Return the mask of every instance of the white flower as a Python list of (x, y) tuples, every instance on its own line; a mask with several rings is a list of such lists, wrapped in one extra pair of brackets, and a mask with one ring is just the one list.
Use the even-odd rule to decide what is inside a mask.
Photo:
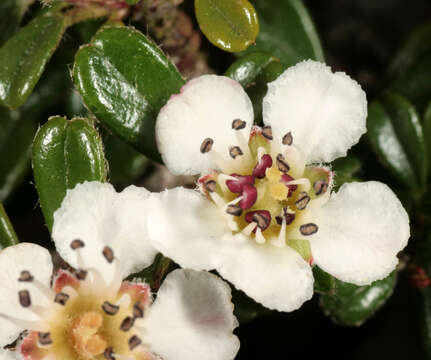
[[(131, 187), (117, 194), (111, 185), (94, 182), (87, 182), (68, 192), (62, 206), (54, 215), (53, 238), (58, 251), (77, 269), (73, 272), (59, 270), (54, 276), (50, 253), (38, 245), (22, 243), (0, 251), (0, 360), (9, 360), (14, 358), (28, 360), (113, 360), (190, 359), (229, 360), (234, 358), (239, 346), (238, 338), (231, 333), (237, 325), (230, 299), (230, 288), (226, 283), (212, 274), (190, 270), (175, 270), (168, 275), (159, 290), (153, 303), (149, 285), (138, 281), (122, 280), (134, 271), (152, 263), (155, 252), (148, 244), (145, 221), (147, 209), (148, 190)], [(1, 349), (16, 340), (21, 333), (15, 352)]]
[(157, 249), (184, 267), (199, 270), (215, 269), (225, 278), (266, 307), (283, 311), (293, 311), (313, 296), (313, 278), (310, 264), (314, 264), (343, 281), (364, 285), (387, 276), (397, 265), (397, 253), (404, 248), (409, 237), (409, 219), (400, 202), (387, 186), (378, 182), (349, 183), (342, 186), (337, 193), (331, 193), (333, 175), (329, 168), (318, 165), (345, 155), (366, 131), (367, 102), (365, 94), (357, 83), (344, 73), (333, 73), (326, 65), (312, 61), (304, 61), (290, 68), (269, 85), (263, 104), (264, 128), (253, 127), (253, 108), (248, 96), (238, 83), (226, 77), (211, 75), (202, 76), (187, 83), (178, 95), (174, 95), (160, 112), (156, 124), (156, 138), (161, 155), (168, 168), (175, 174), (202, 174), (198, 182), (200, 193), (182, 188), (167, 190), (151, 197), (151, 211), (147, 217), (149, 236)]

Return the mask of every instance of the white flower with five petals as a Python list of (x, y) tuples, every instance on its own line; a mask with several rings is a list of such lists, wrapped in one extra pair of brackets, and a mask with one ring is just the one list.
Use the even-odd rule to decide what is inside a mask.
[[(230, 299), (230, 288), (226, 283), (212, 274), (191, 270), (175, 270), (168, 275), (162, 284), (153, 303), (150, 287), (144, 282), (123, 280), (128, 275), (151, 264), (156, 252), (149, 244), (144, 220), (148, 211), (147, 202), (149, 192), (142, 188), (130, 187), (117, 194), (111, 185), (88, 181), (68, 191), (60, 209), (54, 215), (53, 238), (58, 251), (67, 262), (75, 268), (74, 272), (59, 269), (54, 275), (50, 252), (35, 244), (23, 243), (0, 250), (0, 359), (47, 360), (118, 360), (185, 359), (232, 360), (239, 349), (239, 342), (232, 332), (237, 325)], [(15, 352), (2, 348), (18, 339)]]
[(175, 174), (201, 175), (198, 182), (200, 192), (183, 188), (176, 188), (151, 196), (151, 211), (147, 217), (149, 236), (156, 248), (185, 268), (200, 270), (215, 269), (226, 279), (268, 308), (286, 311), (297, 309), (313, 295), (313, 279), (311, 265), (315, 264), (342, 281), (364, 285), (387, 276), (397, 265), (397, 253), (406, 246), (409, 236), (409, 219), (399, 200), (387, 186), (378, 182), (346, 183), (336, 193), (332, 193), (333, 175), (329, 168), (320, 165), (346, 155), (347, 151), (366, 131), (367, 102), (365, 94), (357, 83), (344, 73), (334, 73), (324, 64), (312, 61), (304, 61), (288, 69), (268, 86), (268, 91), (263, 101), (263, 128), (253, 126), (253, 110), (251, 102), (239, 83), (223, 76), (207, 75), (189, 81), (160, 111), (156, 125), (156, 137), (160, 153), (167, 167)]

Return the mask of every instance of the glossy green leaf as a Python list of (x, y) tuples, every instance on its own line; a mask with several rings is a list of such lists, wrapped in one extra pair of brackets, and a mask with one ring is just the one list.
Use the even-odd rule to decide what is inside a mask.
[(336, 289), (334, 295), (322, 295), (320, 298), (320, 305), (326, 315), (330, 317), (332, 321), (338, 324), (352, 326), (359, 326), (374, 314), (389, 298), (392, 294), (396, 284), (397, 276), (395, 271), (386, 278), (375, 282), (367, 286), (358, 286), (346, 283), (336, 280)]
[(259, 317), (267, 315), (271, 313), (271, 310), (267, 309), (262, 305), (256, 302), (251, 298), (247, 296), (244, 292), (236, 289), (232, 286), (232, 301), (234, 305), (234, 314), (237, 319), (242, 326), (251, 322)]
[(336, 287), (336, 282), (335, 278), (318, 267), (319, 266), (315, 266), (311, 269), (313, 270), (314, 284), (314, 291), (323, 294), (329, 294), (331, 295), (335, 293)]
[(97, 118), (101, 122), (117, 135), (141, 152), (154, 159), (160, 159), (156, 147), (154, 129), (156, 117), (160, 109), (173, 93), (178, 93), (184, 82), (176, 68), (153, 42), (135, 29), (124, 27), (106, 27), (97, 33), (90, 44), (81, 48), (76, 56), (74, 68), (74, 81), (85, 103)]
[(35, 0), (0, 0), (0, 47), (8, 39), (12, 36), (17, 29), (21, 20), (23, 14), (26, 9), (30, 3)]
[(29, 170), (31, 149), (32, 142), (37, 128), (37, 124), (33, 119), (23, 115), (20, 111), (10, 110), (0, 106), (0, 154), (4, 154), (0, 158), (0, 202), (4, 202), (14, 189), (21, 181)]
[(132, 274), (129, 278), (132, 280), (138, 278), (143, 280), (150, 285), (152, 291), (155, 292), (159, 289), (162, 282), (168, 273), (170, 269), (173, 265), (172, 261), (168, 258), (159, 253), (155, 258), (153, 264), (140, 272), (136, 274)]
[(41, 206), (48, 228), (52, 229), (53, 213), (59, 208), (67, 190), (75, 187), (76, 184), (86, 181), (106, 181), (107, 174), (102, 142), (91, 120), (85, 119), (76, 119), (68, 120), (62, 117), (53, 117), (39, 130), (33, 143), (32, 158), (35, 182), (38, 192)]
[(358, 179), (354, 176), (361, 170), (361, 162), (356, 156), (352, 155), (347, 156), (342, 158), (337, 159), (331, 163), (332, 169), (335, 173), (335, 190), (343, 184), (347, 182), (357, 181)]
[(369, 109), (367, 125), (367, 136), (376, 154), (383, 164), (388, 167), (394, 176), (402, 183), (410, 188), (418, 188), (425, 185), (427, 172), (428, 160), (422, 127), (415, 109), (406, 99), (396, 94), (387, 92), (379, 101), (375, 101), (370, 104)]
[(267, 84), (277, 78), (286, 68), (278, 59), (268, 53), (260, 52), (248, 54), (234, 62), (227, 70), (225, 74), (226, 75), (239, 82), (244, 88), (252, 101), (254, 110), (255, 122), (259, 124), (262, 122), (262, 101), (267, 91)]
[(17, 236), (9, 219), (2, 204), (0, 202), (0, 250), (6, 247), (13, 245), (18, 244), (18, 240)]
[(225, 51), (234, 52), (242, 51), (254, 43), (259, 31), (258, 17), (255, 9), (248, 0), (195, 0), (195, 12), (197, 20), (202, 31), (211, 43)]
[(22, 105), (30, 94), (42, 74), (49, 59), (59, 43), (64, 30), (63, 19), (60, 15), (39, 16), (16, 33), (12, 38), (8, 40), (0, 50), (0, 100), (5, 105), (12, 108), (16, 108)]
[(311, 18), (306, 8), (301, 0), (280, 0), (275, 3), (267, 0), (257, 0), (253, 2), (259, 17), (260, 31), (256, 41), (256, 45), (248, 48), (246, 52), (265, 51), (272, 54), (281, 60), (285, 65), (290, 66), (306, 59), (312, 59), (320, 61), (324, 61), (324, 56), (320, 41)]

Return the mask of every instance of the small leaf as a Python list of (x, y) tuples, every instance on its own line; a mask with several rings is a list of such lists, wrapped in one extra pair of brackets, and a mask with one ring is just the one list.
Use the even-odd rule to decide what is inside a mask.
[(426, 181), (428, 158), (426, 152), (426, 146), (422, 127), (415, 109), (407, 100), (396, 94), (387, 92), (381, 99), (370, 104), (367, 125), (367, 136), (374, 150), (383, 164), (388, 167), (391, 172), (401, 183), (410, 188), (418, 188), (425, 185)]
[(334, 277), (321, 269), (317, 266), (315, 266), (311, 269), (313, 270), (314, 284), (314, 291), (323, 294), (329, 294), (331, 295), (335, 293), (336, 285), (336, 281)]
[(96, 118), (122, 139), (146, 155), (154, 159), (161, 160), (156, 147), (154, 129), (157, 115), (160, 109), (173, 93), (178, 93), (184, 82), (176, 68), (155, 44), (141, 33), (131, 28), (123, 27), (106, 27), (96, 34), (91, 44), (81, 47), (76, 56), (74, 68), (74, 81), (85, 103), (94, 114)]
[(267, 0), (257, 0), (253, 2), (259, 17), (260, 31), (256, 41), (256, 45), (248, 48), (246, 52), (264, 51), (270, 53), (280, 59), (283, 64), (289, 66), (306, 59), (312, 59), (320, 61), (324, 61), (324, 56), (320, 41), (311, 18), (306, 8), (301, 0), (280, 0), (275, 3)]
[(67, 190), (73, 188), (79, 183), (86, 181), (106, 181), (107, 172), (105, 166), (105, 162), (102, 143), (98, 133), (90, 120), (77, 118), (69, 121), (62, 117), (53, 117), (38, 131), (33, 146), (33, 167), (35, 180), (40, 199), (40, 203), (48, 228), (52, 228), (54, 212), (59, 208)]
[(17, 236), (9, 219), (2, 204), (0, 202), (0, 250), (12, 245), (18, 244), (18, 240)]
[(39, 16), (16, 33), (0, 50), (0, 99), (7, 107), (16, 108), (22, 105), (30, 94), (42, 74), (49, 59), (59, 43), (64, 30), (63, 19), (60, 15)]
[(335, 190), (339, 188), (343, 183), (356, 181), (359, 180), (353, 176), (360, 171), (361, 167), (361, 161), (355, 156), (351, 154), (345, 157), (337, 159), (331, 163), (332, 169), (335, 173), (335, 179), (334, 177), (335, 185)]
[(254, 42), (259, 32), (259, 26), (257, 14), (254, 8), (248, 0), (195, 0), (195, 11), (197, 20), (202, 31), (212, 44), (226, 51), (232, 52), (236, 52), (244, 50)]
[(225, 75), (228, 76), (237, 81), (242, 85), (252, 101), (254, 110), (255, 122), (259, 124), (262, 122), (262, 101), (267, 91), (267, 84), (277, 78), (286, 68), (278, 59), (269, 54), (261, 52), (257, 52), (248, 54), (234, 62), (227, 70)]
[(336, 290), (334, 295), (322, 295), (320, 298), (320, 305), (326, 315), (330, 317), (332, 321), (338, 324), (352, 326), (359, 326), (374, 314), (389, 298), (392, 294), (396, 284), (397, 276), (396, 272), (393, 272), (386, 278), (375, 282), (367, 286), (358, 286), (346, 283), (336, 280)]

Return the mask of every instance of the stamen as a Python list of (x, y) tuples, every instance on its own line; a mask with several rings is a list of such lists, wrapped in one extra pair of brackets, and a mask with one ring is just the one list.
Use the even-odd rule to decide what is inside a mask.
[(214, 192), (216, 189), (217, 184), (216, 181), (212, 180), (209, 180), (204, 183), (204, 185), (205, 187), (208, 192)]
[(115, 304), (121, 307), (122, 306), (126, 307), (126, 308), (130, 306), (131, 300), (130, 295), (126, 293), (127, 294), (123, 294), (121, 297)]
[(246, 122), (240, 119), (234, 119), (232, 123), (232, 129), (236, 130), (240, 130), (245, 128), (246, 124)]
[(290, 167), (286, 161), (283, 155), (282, 154), (278, 154), (276, 158), (276, 163), (278, 168), (280, 172), (287, 173), (290, 169)]
[(284, 208), (282, 214), (283, 215), (278, 216), (275, 218), (278, 225), (282, 225), (284, 221), (287, 224), (285, 225), (289, 225), (294, 221), (295, 217), (295, 213), (293, 212), (288, 212), (288, 208)]
[(229, 152), (230, 156), (234, 159), (238, 156), (244, 155), (240, 147), (238, 146), (234, 146), (229, 148)]
[(72, 241), (70, 245), (73, 251), (74, 250), (79, 249), (79, 248), (83, 248), (85, 245), (85, 244), (82, 240), (78, 239), (76, 239)]
[(68, 300), (70, 296), (67, 294), (63, 292), (59, 292), (61, 293), (57, 293), (54, 299), (54, 302), (59, 304), (63, 306), (65, 305)]
[(209, 138), (206, 138), (202, 143), (200, 147), (200, 151), (202, 154), (207, 153), (211, 150), (214, 142), (213, 139)]
[(298, 199), (295, 203), (296, 206), (298, 210), (302, 210), (305, 209), (310, 200), (310, 198), (306, 192), (301, 192), (299, 195)]
[(120, 308), (120, 307), (111, 303), (107, 301), (105, 301), (102, 306), (103, 311), (108, 315), (116, 315), (118, 312)]
[[(278, 224), (279, 220), (277, 219), (280, 219), (281, 228), (279, 234), (277, 238), (273, 239), (272, 238), (271, 244), (278, 247), (282, 247), (286, 246), (286, 217), (278, 216), (276, 218)], [(284, 214), (284, 209), (283, 211), (283, 216)]]
[(115, 360), (115, 357), (113, 356), (114, 352), (113, 354), (113, 348), (111, 347), (107, 347), (109, 348), (106, 348), (103, 354), (105, 358), (105, 359), (110, 360)]
[(264, 230), (270, 225), (271, 219), (271, 215), (269, 211), (265, 210), (255, 210), (257, 211), (252, 211), (247, 213), (245, 216), (245, 220), (250, 223), (251, 222), (253, 222), (257, 224), (258, 228), (259, 228), (263, 231)]
[(31, 299), (30, 294), (28, 290), (20, 290), (18, 293), (19, 301), (21, 306), (25, 308), (27, 308), (31, 306)]
[(301, 179), (296, 179), (288, 182), (285, 184), (289, 186), (294, 185), (302, 185), (305, 187), (304, 190), (304, 191), (308, 192), (311, 187), (311, 183), (310, 183), (309, 179), (305, 178), (299, 178)]
[(40, 345), (45, 346), (50, 345), (53, 343), (50, 332), (39, 332), (38, 335), (38, 341)]
[(132, 328), (134, 323), (135, 319), (129, 316), (125, 318), (124, 319), (120, 326), (120, 330), (126, 332)]
[(0, 313), (0, 317), (14, 325), (19, 327), (22, 329), (32, 330), (37, 331), (42, 331), (42, 332), (47, 330), (49, 329), (45, 327), (43, 322), (41, 321), (36, 321), (24, 320)]
[(88, 272), (84, 270), (80, 269), (77, 269), (77, 271), (75, 273), (76, 278), (79, 280), (84, 281), (86, 279)]
[(121, 265), (119, 261), (115, 257), (114, 262), (114, 266), (115, 266), (113, 275), (110, 283), (109, 288), (112, 292), (114, 294), (117, 292), (121, 285), (123, 280), (123, 274)]
[(143, 318), (144, 316), (144, 308), (141, 302), (137, 302), (134, 304), (133, 311), (133, 316), (135, 319), (138, 318)]
[(253, 222), (250, 223), (250, 224), (245, 227), (242, 231), (243, 234), (247, 236), (250, 236), (252, 232), (256, 229), (257, 225)]
[(242, 210), (240, 206), (231, 204), (227, 206), (226, 213), (227, 213), (234, 216), (240, 216), (242, 214)]
[(265, 138), (269, 140), (273, 140), (272, 130), (271, 126), (264, 126), (262, 129), (262, 134)]
[(326, 192), (328, 188), (328, 182), (324, 180), (319, 180), (314, 183), (313, 187), (316, 195), (318, 195), (322, 194)]
[(266, 241), (265, 237), (263, 236), (262, 231), (259, 226), (256, 231), (255, 241), (259, 244), (264, 244)]
[(21, 270), (20, 277), (18, 279), (19, 282), (31, 282), (35, 279), (34, 278), (31, 273), (27, 270), (23, 270), (22, 272)]
[(230, 180), (227, 180), (226, 183), (227, 188), (233, 193), (241, 193), (243, 192), (243, 188), (245, 184), (253, 185), (255, 180), (253, 176), (248, 175), (244, 176), (235, 173), (230, 175)]
[(293, 138), (291, 132), (289, 132), (285, 134), (282, 139), (282, 143), (285, 145), (291, 145), (293, 141)]
[(225, 206), (225, 202), (222, 197), (215, 192), (209, 194), (211, 198), (217, 206), (221, 208)]
[(217, 177), (218, 184), (219, 184), (223, 192), (227, 192), (230, 191), (226, 183), (229, 180), (236, 181), (236, 178), (232, 176), (224, 174), (225, 173), (219, 173)]
[(246, 184), (243, 186), (242, 197), (242, 198), (240, 202), (239, 201), (239, 206), (244, 210), (251, 208), (255, 203), (257, 199), (257, 189), (252, 185)]
[(308, 223), (300, 226), (300, 231), (302, 235), (307, 236), (311, 235), (317, 232), (318, 231), (318, 227), (316, 224), (312, 223)]
[(109, 246), (105, 246), (102, 252), (104, 256), (108, 263), (112, 263), (114, 259), (114, 254), (113, 250)]
[(253, 170), (252, 175), (257, 178), (264, 178), (266, 173), (266, 170), (272, 166), (273, 161), (270, 155), (266, 154), (264, 154), (260, 159), (256, 166), (255, 166)]
[(133, 335), (128, 341), (129, 349), (132, 351), (138, 346), (142, 343), (142, 341), (137, 335)]

